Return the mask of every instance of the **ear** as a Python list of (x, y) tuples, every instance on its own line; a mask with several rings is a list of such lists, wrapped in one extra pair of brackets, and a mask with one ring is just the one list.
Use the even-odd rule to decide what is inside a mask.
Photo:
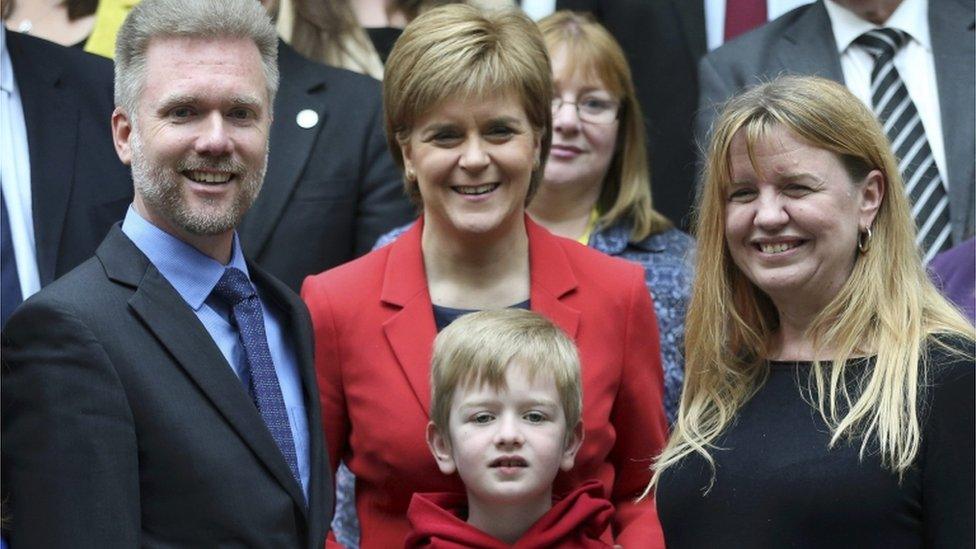
[(415, 173), (415, 168), (412, 156), (412, 148), (409, 137), (408, 139), (398, 139), (403, 160), (404, 169), (404, 173), (408, 173), (412, 171)]
[(859, 229), (864, 230), (872, 225), (879, 209), (885, 196), (886, 182), (885, 177), (880, 170), (874, 169), (866, 176), (866, 180), (860, 190)]
[(562, 458), (560, 465), (561, 470), (568, 471), (572, 469), (575, 463), (575, 458), (582, 444), (584, 434), (582, 421), (579, 421), (568, 435)]
[(450, 442), (449, 437), (442, 435), (439, 430), (433, 422), (429, 422), (426, 429), (426, 436), (427, 444), (438, 465), (439, 470), (446, 475), (450, 475), (456, 472), (456, 467)]
[(113, 141), (117, 154), (124, 165), (131, 165), (131, 150), (130, 143), (131, 133), (133, 129), (130, 118), (120, 107), (116, 107), (111, 118), (111, 122)]

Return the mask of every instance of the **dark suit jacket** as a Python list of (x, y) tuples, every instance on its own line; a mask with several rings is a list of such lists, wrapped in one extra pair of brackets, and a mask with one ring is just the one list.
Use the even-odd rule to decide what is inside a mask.
[(23, 34), (7, 31), (7, 44), (24, 111), (30, 159), (33, 224), (41, 286), (47, 285), (91, 256), (112, 225), (122, 219), (133, 196), (133, 187), (128, 167), (121, 163), (114, 149), (111, 133), (111, 116), (114, 108), (113, 93), (113, 65), (109, 60)]
[[(343, 460), (356, 476), (356, 500), (363, 549), (401, 547), (409, 528), (405, 515), (412, 492), (464, 491), (458, 476), (441, 475), (423, 442), (430, 406), (429, 376), (432, 345), (436, 331), (421, 251), (421, 220), (396, 241), (346, 265), (307, 279), (301, 290), (315, 327), (316, 367), (320, 382), (324, 426), (332, 464)], [(531, 308), (559, 325), (578, 345), (582, 366), (584, 440), (573, 470), (556, 477), (554, 491), (561, 496), (588, 479), (600, 479), (616, 508), (613, 524), (617, 542), (626, 547), (654, 548), (664, 546), (653, 501), (634, 502), (650, 479), (649, 460), (661, 450), (668, 432), (662, 404), (663, 380), (657, 327), (642, 268), (556, 236), (526, 218), (529, 247)]]
[[(274, 107), (268, 168), (263, 189), (239, 228), (243, 249), (248, 256), (297, 292), (305, 276), (317, 273), (350, 260), (370, 250), (380, 235), (413, 219), (416, 213), (404, 194), (402, 179), (387, 148), (383, 124), (380, 84), (374, 79), (345, 70), (328, 67), (305, 59), (283, 42), (279, 41), (279, 66), (281, 81)], [(299, 126), (295, 118), (303, 110), (313, 110), (318, 116), (317, 125), (307, 129)]]
[(694, 198), (695, 164), (696, 153), (693, 136), (693, 119), (697, 107), (698, 87), (697, 63), (706, 50), (704, 11), (701, 0), (557, 0), (556, 8), (589, 12), (614, 35), (624, 51), (631, 67), (648, 134), (654, 207), (678, 226), (687, 229), (690, 222), (689, 215)]
[[(703, 58), (700, 65), (701, 108), (697, 125), (698, 135), (704, 139), (717, 113), (716, 105), (745, 88), (783, 73), (816, 75), (843, 83), (844, 79), (829, 17), (821, 1), (794, 9), (771, 22), (724, 45)], [(953, 243), (959, 243), (974, 234), (976, 183), (976, 96), (976, 48), (974, 44), (974, 6), (970, 0), (929, 0), (929, 21), (936, 75), (937, 85), (945, 147)]]
[(331, 514), (332, 495), (322, 435), (308, 313), (298, 297), (259, 268), (249, 265), (253, 279), (287, 315), (286, 333), (293, 333), (308, 413), (311, 473), (309, 506), (247, 392), (199, 320), (175, 290), (117, 226), (98, 249), (96, 256), (26, 301), (10, 319), (3, 332), (2, 435), (2, 478), (4, 509), (12, 547), (206, 547), (321, 547)]

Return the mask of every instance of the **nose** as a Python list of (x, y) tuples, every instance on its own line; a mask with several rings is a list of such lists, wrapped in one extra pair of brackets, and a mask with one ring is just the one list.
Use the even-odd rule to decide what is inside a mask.
[(495, 441), (496, 447), (509, 449), (521, 447), (524, 443), (524, 437), (519, 425), (519, 418), (512, 415), (505, 415), (498, 420), (498, 429), (495, 435)]
[(476, 137), (475, 138), (467, 139), (464, 144), (459, 161), (460, 167), (468, 171), (478, 171), (488, 166), (490, 161), (484, 142), (480, 138)]
[(562, 102), (557, 110), (556, 108), (553, 113), (553, 130), (562, 133), (571, 133), (579, 131), (581, 123), (579, 119), (576, 104), (569, 102)]
[(757, 208), (754, 219), (754, 224), (761, 229), (769, 231), (781, 228), (789, 221), (789, 215), (779, 195), (768, 193), (761, 193), (755, 202)]
[(201, 121), (201, 129), (195, 143), (195, 151), (199, 154), (205, 156), (220, 156), (228, 154), (232, 151), (232, 140), (229, 134), (229, 129), (226, 121), (220, 111), (211, 113)]

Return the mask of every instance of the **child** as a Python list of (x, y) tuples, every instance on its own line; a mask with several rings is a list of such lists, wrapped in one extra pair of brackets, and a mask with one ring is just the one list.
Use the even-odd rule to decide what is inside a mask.
[(412, 528), (405, 546), (444, 548), (610, 548), (600, 537), (606, 536), (614, 507), (603, 498), (601, 482), (589, 481), (553, 504), (552, 483), (559, 470), (569, 471), (582, 442), (580, 368), (576, 347), (560, 329), (537, 314), (519, 308), (470, 313), (445, 328), (435, 339), (431, 373), (431, 421), (427, 428), (427, 443), (442, 473), (458, 473), (466, 486), (466, 494), (414, 494), (407, 514)]

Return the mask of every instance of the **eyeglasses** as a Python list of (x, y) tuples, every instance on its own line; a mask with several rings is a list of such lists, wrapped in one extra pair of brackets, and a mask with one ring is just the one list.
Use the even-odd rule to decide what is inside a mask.
[(565, 105), (573, 105), (576, 111), (578, 117), (581, 121), (594, 124), (612, 124), (618, 117), (620, 104), (615, 101), (589, 97), (585, 97), (576, 102), (565, 101), (559, 97), (555, 97), (552, 101), (552, 116), (557, 116), (561, 108)]

